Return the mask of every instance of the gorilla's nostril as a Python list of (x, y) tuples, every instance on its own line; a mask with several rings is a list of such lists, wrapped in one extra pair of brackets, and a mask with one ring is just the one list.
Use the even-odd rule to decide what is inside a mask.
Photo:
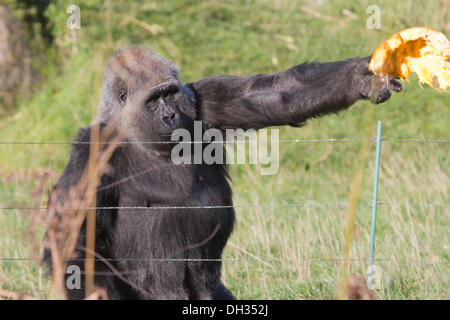
[(168, 114), (167, 114), (163, 117), (166, 119), (171, 120), (175, 117), (175, 113), (170, 113)]
[(163, 117), (163, 120), (169, 121), (174, 119), (176, 115), (176, 113), (172, 112), (168, 112), (170, 113), (166, 113)]

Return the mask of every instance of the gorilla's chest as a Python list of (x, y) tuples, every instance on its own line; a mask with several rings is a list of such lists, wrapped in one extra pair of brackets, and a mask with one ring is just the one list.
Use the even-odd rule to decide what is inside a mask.
[[(125, 202), (132, 202), (136, 206), (212, 206), (231, 205), (231, 189), (225, 176), (225, 172), (223, 168), (217, 165), (176, 165), (170, 164), (165, 168), (161, 166), (159, 167), (151, 168), (146, 172), (141, 169), (141, 174), (131, 173), (128, 176), (133, 178), (127, 180), (120, 188), (120, 193), (121, 203)], [(121, 180), (127, 179), (124, 176)], [(131, 207), (131, 203), (126, 204)]]
[[(208, 246), (203, 246), (197, 250), (203, 258), (212, 255), (218, 258), (232, 230), (234, 221), (234, 211), (232, 207), (231, 190), (222, 167), (200, 166), (174, 166), (157, 174), (143, 174), (132, 179), (120, 186), (119, 206), (124, 208), (119, 209), (116, 222), (116, 232), (122, 237), (116, 237), (117, 247), (123, 248), (127, 252), (116, 252), (117, 255), (130, 255), (129, 248), (138, 248), (147, 254), (155, 249), (155, 245), (163, 244), (169, 253), (174, 254), (179, 251), (170, 248), (171, 245), (184, 247), (202, 242), (213, 234), (217, 235), (208, 242)], [(127, 242), (126, 246), (118, 245), (123, 241)], [(144, 253), (136, 251), (136, 256)]]

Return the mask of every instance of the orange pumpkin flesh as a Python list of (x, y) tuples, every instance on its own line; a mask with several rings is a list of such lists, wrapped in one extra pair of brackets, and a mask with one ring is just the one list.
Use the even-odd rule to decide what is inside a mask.
[(417, 73), (420, 83), (426, 83), (434, 88), (436, 83), (441, 89), (445, 89), (450, 86), (450, 43), (444, 34), (430, 28), (420, 27), (414, 27), (396, 33), (380, 45), (375, 51), (369, 64), (369, 70), (380, 76), (385, 76), (389, 75), (401, 79), (408, 79), (411, 72)]

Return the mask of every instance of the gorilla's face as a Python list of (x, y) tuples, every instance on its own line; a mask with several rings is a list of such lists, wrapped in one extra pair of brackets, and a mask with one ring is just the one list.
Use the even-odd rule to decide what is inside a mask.
[(195, 114), (195, 110), (193, 98), (188, 93), (178, 78), (176, 67), (168, 61), (145, 49), (139, 48), (128, 48), (120, 51), (112, 58), (105, 70), (104, 83), (104, 92), (99, 117), (101, 121), (108, 121), (112, 118), (131, 141), (168, 141), (173, 131), (180, 128), (191, 128)]
[(150, 90), (144, 102), (144, 109), (142, 115), (145, 119), (142, 123), (146, 123), (148, 126), (148, 134), (153, 135), (156, 139), (156, 136), (165, 137), (170, 136), (175, 129), (186, 128), (189, 123), (189, 116), (184, 111), (182, 107), (186, 105), (186, 99), (182, 84), (178, 81), (157, 87)]
[[(184, 91), (184, 87), (180, 81), (174, 79), (161, 85), (154, 87), (141, 86), (137, 92), (129, 91), (128, 95), (122, 90), (118, 97), (124, 107), (123, 117), (128, 139), (135, 141), (150, 141), (154, 142), (163, 141), (169, 141), (174, 130), (182, 128), (190, 130), (194, 117), (194, 104), (188, 94)], [(171, 145), (157, 144), (150, 147), (161, 149)]]

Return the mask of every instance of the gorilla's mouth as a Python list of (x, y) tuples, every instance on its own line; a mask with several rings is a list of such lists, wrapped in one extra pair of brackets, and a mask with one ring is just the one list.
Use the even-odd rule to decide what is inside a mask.
[(172, 137), (173, 133), (174, 132), (172, 132), (167, 134), (161, 133), (160, 136), (163, 137)]
[(180, 122), (181, 121), (173, 119), (175, 120), (167, 121), (161, 120), (161, 129), (160, 134), (163, 135), (171, 135), (174, 130), (180, 127)]
[(170, 138), (173, 134), (175, 130), (180, 129), (182, 128), (181, 121), (178, 121), (168, 124), (161, 122), (161, 127), (159, 131), (159, 136), (161, 136), (163, 138)]

